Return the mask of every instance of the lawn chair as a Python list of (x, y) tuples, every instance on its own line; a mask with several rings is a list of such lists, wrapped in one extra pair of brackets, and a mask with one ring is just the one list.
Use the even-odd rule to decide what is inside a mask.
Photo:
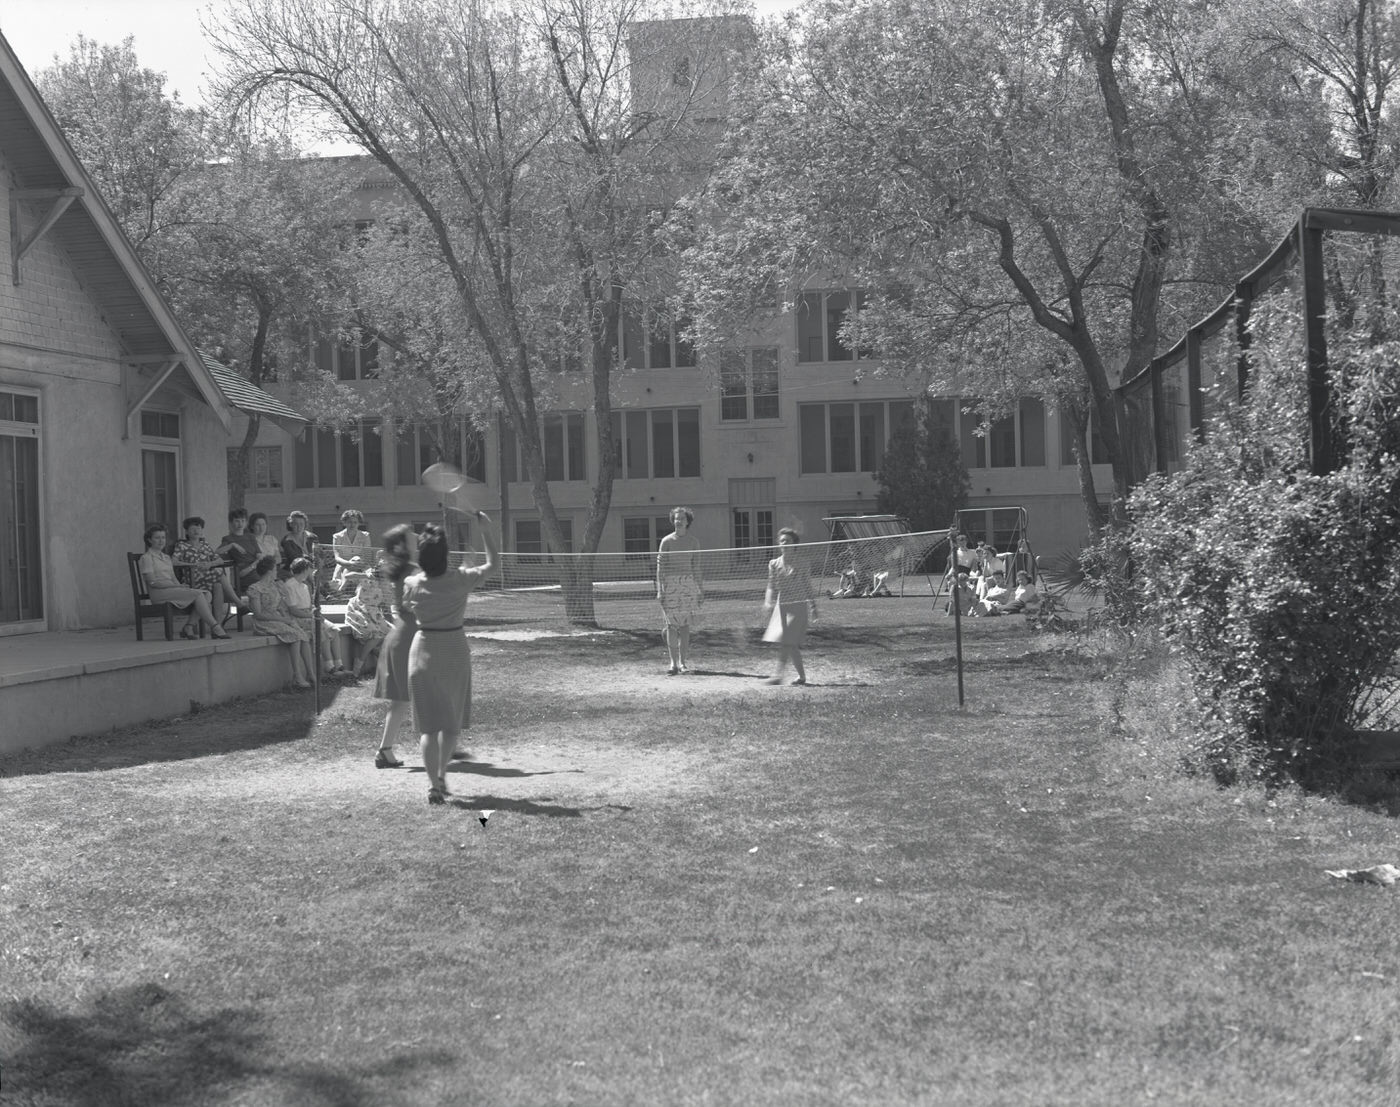
[(143, 620), (147, 618), (159, 617), (164, 619), (165, 638), (169, 641), (174, 639), (174, 616), (177, 609), (169, 602), (152, 602), (139, 567), (140, 554), (127, 553), (135, 613), (135, 623), (136, 637), (138, 641), (144, 640), (143, 631)]

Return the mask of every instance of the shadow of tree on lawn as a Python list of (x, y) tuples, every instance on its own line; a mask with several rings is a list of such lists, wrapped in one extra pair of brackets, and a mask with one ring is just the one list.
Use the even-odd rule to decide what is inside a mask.
[(154, 1107), (159, 1104), (212, 1102), (237, 1089), (255, 1087), (279, 1101), (317, 1107), (364, 1107), (382, 1101), (383, 1093), (368, 1082), (373, 1078), (399, 1075), (418, 1068), (451, 1064), (452, 1058), (440, 1051), (390, 1057), (357, 1072), (278, 1057), (274, 1037), (263, 1028), (263, 1016), (250, 1008), (226, 1009), (207, 1014), (195, 1011), (171, 990), (147, 982), (105, 992), (92, 1001), (89, 1011), (75, 1015), (31, 999), (20, 999), (0, 1009), (0, 1024), (8, 1041), (5, 1092), (18, 1102), (61, 1103), (77, 1107)]

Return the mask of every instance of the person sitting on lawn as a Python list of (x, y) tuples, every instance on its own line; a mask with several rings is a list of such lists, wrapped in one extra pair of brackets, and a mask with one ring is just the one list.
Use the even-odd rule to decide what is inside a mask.
[[(310, 586), (312, 563), (307, 557), (293, 558), (288, 567), (290, 576), (280, 583), (288, 612), (307, 635), (309, 640), (314, 641), (316, 612), (313, 607)], [(322, 619), (320, 630), (320, 656), (325, 676), (330, 677), (348, 676), (349, 672), (340, 661), (337, 648), (340, 630), (327, 620)]]
[(373, 568), (362, 578), (358, 589), (347, 605), (345, 620), (348, 627), (360, 645), (360, 660), (357, 666), (357, 675), (364, 676), (375, 671), (378, 651), (392, 626), (394, 594), (390, 584), (382, 577), (379, 568)]
[(290, 647), (293, 676), (292, 686), (299, 690), (309, 689), (313, 660), (308, 632), (296, 621), (287, 607), (285, 595), (276, 578), (279, 558), (273, 555), (263, 555), (256, 564), (257, 580), (248, 588), (247, 595), (253, 614), (253, 629), (255, 633), (271, 635)]
[(945, 615), (953, 616), (955, 603), (959, 613), (963, 616), (971, 615), (977, 600), (967, 572), (959, 572), (950, 593), (950, 597), (945, 607)]
[(979, 601), (974, 605), (973, 614), (977, 616), (1001, 615), (1001, 605), (1012, 600), (1012, 591), (1006, 587), (1004, 570), (998, 568), (993, 570), (990, 584), (985, 588)]
[(998, 614), (1008, 614), (1038, 611), (1040, 604), (1040, 596), (1033, 583), (1029, 571), (1022, 570), (1017, 572), (1017, 586), (1012, 599), (1000, 605)]

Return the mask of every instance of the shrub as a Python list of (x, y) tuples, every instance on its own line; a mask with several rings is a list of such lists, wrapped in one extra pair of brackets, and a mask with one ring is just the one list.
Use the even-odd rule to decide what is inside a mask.
[(1400, 343), (1360, 346), (1343, 334), (1334, 345), (1333, 372), (1346, 439), (1342, 468), (1318, 477), (1307, 471), (1302, 355), (1291, 358), (1263, 350), (1247, 397), (1212, 419), (1209, 442), (1195, 449), (1185, 470), (1169, 478), (1153, 477), (1133, 493), (1131, 546), (1141, 599), (1170, 641), (1181, 648), (1207, 729), (1204, 759), (1221, 780), (1232, 781), (1244, 770), (1314, 785), (1329, 782), (1345, 767), (1350, 740), (1400, 644)]

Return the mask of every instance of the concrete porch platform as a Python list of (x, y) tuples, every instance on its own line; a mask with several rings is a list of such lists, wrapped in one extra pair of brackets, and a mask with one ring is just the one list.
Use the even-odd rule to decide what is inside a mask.
[(288, 649), (272, 637), (229, 629), (230, 641), (199, 639), (166, 641), (157, 619), (146, 623), (146, 640), (137, 642), (133, 626), (0, 637), (0, 753), (54, 744), (72, 737), (189, 713), (193, 704), (205, 705), (280, 690), (291, 681)]

